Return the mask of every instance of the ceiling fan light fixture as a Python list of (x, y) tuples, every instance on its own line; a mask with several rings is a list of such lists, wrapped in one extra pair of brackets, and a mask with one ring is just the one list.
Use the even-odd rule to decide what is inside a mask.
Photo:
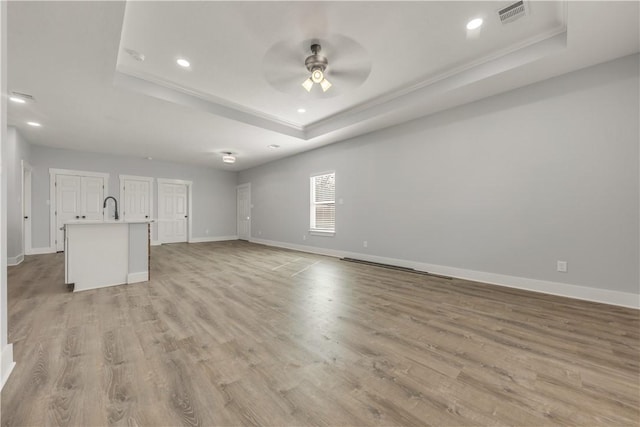
[(306, 91), (310, 92), (313, 86), (313, 80), (309, 76), (302, 84), (302, 85)]
[(317, 84), (321, 83), (324, 79), (324, 75), (322, 70), (319, 68), (317, 68), (312, 70), (311, 78), (313, 82)]
[(308, 56), (305, 61), (305, 66), (311, 74), (309, 78), (301, 85), (310, 93), (314, 83), (321, 85), (323, 91), (325, 92), (332, 86), (326, 79), (324, 73), (328, 64), (327, 58), (319, 54), (321, 47), (319, 44), (315, 43), (311, 45), (312, 55)]
[(231, 164), (235, 163), (236, 159), (236, 157), (230, 152), (225, 152), (222, 157), (222, 161), (227, 164)]
[(332, 85), (325, 77), (320, 83), (321, 87), (324, 93), (325, 92), (332, 86)]

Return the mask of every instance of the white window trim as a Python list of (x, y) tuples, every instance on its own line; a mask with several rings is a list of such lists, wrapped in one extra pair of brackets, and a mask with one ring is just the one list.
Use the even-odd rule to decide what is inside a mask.
[[(312, 182), (311, 178), (324, 175), (334, 174), (334, 179), (336, 179), (336, 171), (334, 170), (322, 171), (324, 172), (313, 173), (309, 175), (309, 187), (310, 191), (309, 196), (309, 224), (311, 224), (314, 219), (314, 213), (311, 208), (312, 204), (311, 199), (312, 186)], [(336, 230), (335, 217), (334, 220), (334, 229), (332, 230), (318, 229), (309, 227), (309, 234), (311, 235), (329, 237), (335, 236)], [(319, 202), (316, 204), (328, 204), (332, 202)], [(334, 194), (334, 199), (333, 203), (337, 206)]]
[(330, 231), (318, 229), (310, 229), (309, 232), (310, 235), (318, 236), (331, 237), (336, 235), (335, 231)]
[[(193, 219), (192, 198), (192, 187), (193, 181), (175, 179), (157, 178), (157, 190), (158, 202), (160, 199), (160, 185), (165, 183), (176, 184), (183, 184), (187, 186), (188, 198), (188, 214), (187, 222), (188, 230), (187, 243), (193, 243), (192, 232)], [(160, 220), (158, 219), (156, 223)], [(158, 240), (160, 237), (158, 235)]]
[(71, 175), (103, 178), (104, 186), (103, 194), (106, 198), (109, 194), (109, 180), (110, 174), (88, 171), (83, 171), (63, 169), (49, 168), (50, 180), (50, 197), (49, 201), (50, 211), (50, 245), (49, 249), (55, 252), (57, 251), (56, 238), (56, 230), (57, 224), (55, 212), (56, 212), (56, 177), (58, 175)]

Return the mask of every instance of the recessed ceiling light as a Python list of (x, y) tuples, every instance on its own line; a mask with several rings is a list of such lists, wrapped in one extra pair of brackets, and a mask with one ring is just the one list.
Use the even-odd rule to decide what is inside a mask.
[(302, 113), (301, 114), (306, 112), (306, 109), (304, 108), (298, 108), (297, 111), (298, 113)]
[(476, 18), (471, 20), (467, 23), (466, 28), (469, 30), (473, 30), (479, 28), (483, 23), (483, 19), (481, 18)]
[(273, 149), (274, 149), (280, 148), (280, 146), (276, 144), (272, 144), (268, 146), (268, 148)]
[(26, 103), (26, 100), (22, 98), (15, 96), (10, 96), (9, 100), (10, 99), (13, 102), (22, 104)]
[(177, 64), (181, 66), (182, 67), (186, 68), (190, 67), (190, 62), (187, 60), (183, 58), (180, 58), (176, 60)]
[(28, 125), (35, 127), (41, 127), (41, 124), (37, 122), (31, 121), (27, 122)]
[(149, 160), (153, 160), (153, 157), (150, 157), (150, 156), (145, 159)]

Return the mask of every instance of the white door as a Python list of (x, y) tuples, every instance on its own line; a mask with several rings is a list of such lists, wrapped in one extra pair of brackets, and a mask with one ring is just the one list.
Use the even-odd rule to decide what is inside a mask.
[(100, 177), (95, 177), (59, 174), (55, 176), (56, 198), (56, 251), (64, 251), (64, 235), (61, 229), (65, 222), (73, 220), (99, 220), (103, 219), (103, 210), (102, 206), (104, 190), (104, 179)]
[(188, 219), (187, 202), (187, 184), (165, 183), (159, 183), (158, 218), (159, 240), (163, 243), (187, 242)]
[(25, 255), (30, 255), (32, 250), (31, 235), (31, 192), (32, 168), (27, 164), (23, 162), (23, 196), (22, 200), (23, 204), (23, 250)]
[(81, 177), (73, 175), (56, 175), (56, 250), (61, 252), (64, 248), (63, 235), (61, 228), (65, 222), (73, 220), (80, 219), (81, 205)]
[(238, 238), (244, 240), (249, 240), (251, 236), (251, 189), (250, 184), (244, 184), (237, 187), (237, 230)]
[(151, 205), (150, 201), (151, 191), (151, 182), (147, 180), (128, 178), (124, 178), (122, 185), (122, 217), (126, 220), (146, 220), (150, 219), (151, 213)]
[(93, 220), (103, 220), (103, 211), (104, 191), (103, 187), (104, 181), (101, 177), (87, 177), (83, 176), (81, 179), (81, 206), (80, 219)]

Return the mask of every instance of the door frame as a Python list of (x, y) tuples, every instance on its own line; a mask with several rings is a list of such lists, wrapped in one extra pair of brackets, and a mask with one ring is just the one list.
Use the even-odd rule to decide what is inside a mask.
[(50, 180), (50, 197), (49, 201), (50, 211), (50, 236), (49, 249), (54, 252), (57, 252), (56, 237), (57, 226), (56, 215), (56, 205), (57, 201), (56, 188), (56, 175), (70, 175), (81, 176), (98, 177), (103, 178), (104, 186), (103, 196), (109, 195), (108, 189), (109, 185), (109, 174), (97, 172), (50, 168), (49, 170)]
[[(187, 243), (192, 243), (192, 230), (193, 218), (192, 199), (193, 201), (192, 192), (192, 181), (176, 179), (157, 178), (157, 196), (158, 204), (160, 203), (160, 190), (161, 184), (181, 184), (186, 185), (187, 189)], [(160, 244), (164, 243), (160, 239), (159, 231), (160, 229), (158, 223), (158, 243)], [(159, 215), (160, 211), (160, 207), (158, 206), (158, 217), (157, 221), (160, 221)]]
[[(32, 173), (33, 169), (31, 165), (24, 160), (21, 160), (22, 180), (22, 204), (21, 208), (22, 224), (22, 249), (24, 255), (31, 255), (32, 251)], [(29, 215), (29, 220), (26, 225), (25, 216)], [(28, 176), (28, 180), (24, 178)]]
[(250, 242), (251, 238), (252, 210), (253, 206), (251, 202), (251, 183), (245, 183), (236, 186), (236, 233), (239, 240), (240, 238), (240, 230), (239, 225), (237, 208), (238, 204), (238, 191), (245, 188), (248, 189), (248, 195), (250, 216), (248, 227), (248, 235), (247, 240)]

